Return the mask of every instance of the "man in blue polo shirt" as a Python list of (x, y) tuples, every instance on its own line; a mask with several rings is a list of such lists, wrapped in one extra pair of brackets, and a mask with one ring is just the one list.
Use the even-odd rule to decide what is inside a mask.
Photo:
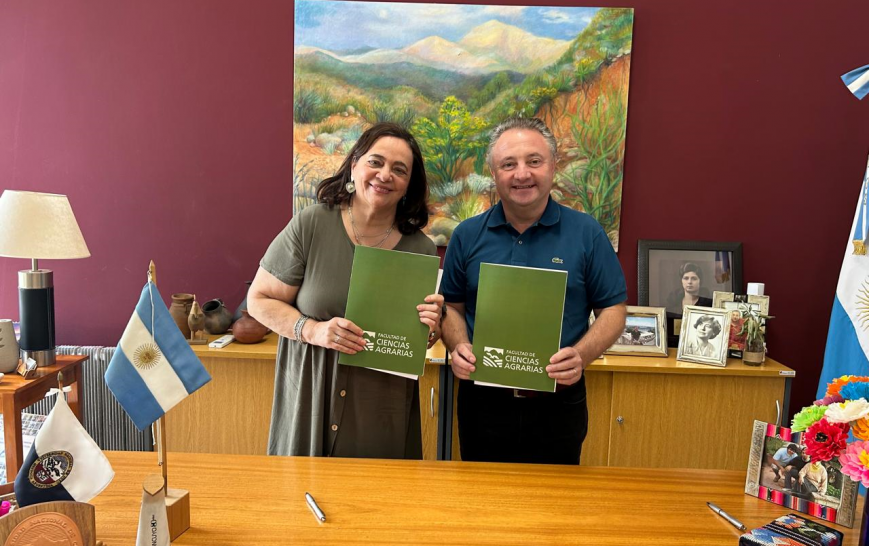
[[(441, 290), (444, 294), (446, 315), (443, 322), (443, 338), (448, 348), (453, 372), (461, 380), (458, 395), (458, 425), (462, 460), (475, 461), (579, 464), (582, 443), (587, 433), (588, 413), (583, 369), (612, 345), (624, 330), (626, 290), (623, 272), (606, 234), (593, 217), (558, 204), (550, 198), (556, 166), (557, 148), (554, 136), (540, 119), (512, 118), (492, 130), (487, 158), (501, 202), (486, 212), (461, 223), (455, 230), (446, 253)], [(556, 393), (543, 393), (474, 385), (468, 375), (475, 370), (472, 345), (480, 264), (484, 262), (568, 271), (568, 283), (562, 327), (561, 348), (551, 359), (545, 371), (558, 383)], [(522, 310), (516, 308), (515, 319), (520, 326), (523, 320)], [(587, 322), (592, 309), (597, 318), (590, 329)]]

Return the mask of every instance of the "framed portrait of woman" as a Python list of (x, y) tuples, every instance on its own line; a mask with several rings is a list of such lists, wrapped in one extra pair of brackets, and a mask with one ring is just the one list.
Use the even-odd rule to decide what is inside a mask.
[(737, 242), (682, 241), (666, 240), (638, 240), (638, 305), (666, 308), (668, 331), (672, 334), (669, 340), (671, 347), (678, 344), (683, 309), (687, 305), (713, 307), (712, 297), (715, 291), (739, 293), (743, 291), (742, 268), (742, 244)]
[(681, 324), (682, 328), (677, 353), (677, 360), (708, 364), (722, 367), (726, 366), (728, 352), (731, 312), (725, 309), (714, 309), (710, 307), (686, 306)]

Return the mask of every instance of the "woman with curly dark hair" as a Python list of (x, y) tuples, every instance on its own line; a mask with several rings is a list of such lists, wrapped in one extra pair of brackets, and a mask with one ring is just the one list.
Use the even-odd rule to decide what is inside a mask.
[[(338, 353), (354, 354), (365, 349), (361, 328), (344, 318), (354, 251), (358, 245), (436, 256), (436, 247), (421, 231), (428, 221), (426, 176), (420, 149), (412, 135), (395, 123), (377, 123), (362, 134), (335, 175), (320, 182), (317, 194), (319, 202), (300, 211), (273, 241), (262, 260), (248, 297), (249, 313), (280, 335), (268, 453), (275, 455), (295, 455), (384, 458), (422, 458), (418, 391), (416, 381), (364, 368), (337, 365)], [(430, 326), (431, 342), (438, 337), (444, 297), (432, 294), (417, 305), (420, 321)]]

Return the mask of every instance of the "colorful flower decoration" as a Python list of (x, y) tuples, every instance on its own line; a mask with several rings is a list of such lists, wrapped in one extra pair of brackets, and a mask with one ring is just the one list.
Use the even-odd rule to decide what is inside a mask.
[(845, 385), (840, 389), (839, 394), (846, 400), (856, 400), (862, 398), (865, 400), (869, 398), (869, 383), (865, 382), (852, 382)]
[(864, 418), (859, 420), (858, 420), (851, 423), (851, 432), (856, 439), (860, 440), (864, 440), (869, 441), (869, 418)]
[(839, 394), (833, 395), (828, 395), (821, 399), (817, 400), (813, 403), (816, 406), (827, 406), (831, 404), (836, 403), (844, 402), (844, 398)]
[(833, 379), (828, 385), (826, 394), (827, 396), (840, 394), (842, 387), (848, 384), (856, 382), (869, 382), (869, 377), (863, 376), (843, 376)]
[(839, 423), (848, 423), (865, 418), (869, 413), (869, 403), (863, 398), (849, 400), (839, 403), (830, 404), (828, 407), (824, 417), (828, 422)]
[(792, 423), (791, 431), (798, 432), (804, 431), (814, 424), (822, 419), (827, 410), (827, 406), (821, 406), (811, 405), (813, 406), (808, 406), (794, 416)]
[(845, 452), (838, 458), (842, 466), (842, 472), (853, 480), (861, 483), (865, 486), (869, 486), (869, 441), (857, 441), (848, 445)]
[(826, 419), (822, 419), (809, 427), (804, 437), (807, 452), (813, 462), (828, 461), (840, 455), (847, 445), (848, 435), (850, 428), (849, 423), (830, 423)]

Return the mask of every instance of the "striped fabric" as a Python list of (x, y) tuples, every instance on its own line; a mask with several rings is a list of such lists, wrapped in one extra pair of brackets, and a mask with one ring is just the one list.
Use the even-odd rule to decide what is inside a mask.
[(857, 98), (862, 100), (869, 92), (869, 64), (860, 68), (851, 71), (841, 76), (842, 80), (848, 88)]
[(149, 282), (143, 289), (137, 306), (122, 336), (105, 376), (105, 382), (140, 431), (145, 429), (187, 396), (208, 382), (211, 378), (187, 342), (170, 315), (155, 284)]

